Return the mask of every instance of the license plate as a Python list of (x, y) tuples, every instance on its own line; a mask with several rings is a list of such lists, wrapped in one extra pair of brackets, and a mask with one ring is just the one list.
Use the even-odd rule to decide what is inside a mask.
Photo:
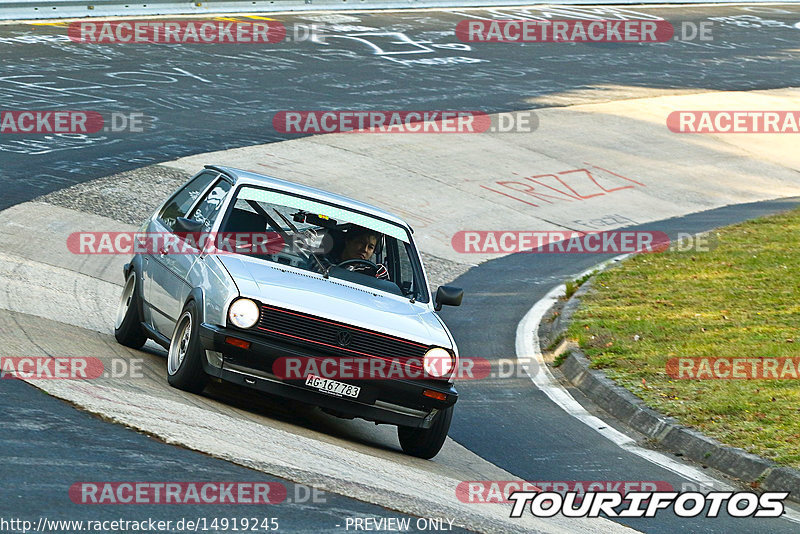
[(314, 375), (308, 375), (306, 378), (305, 385), (313, 387), (323, 392), (336, 396), (344, 396), (353, 398), (357, 398), (360, 393), (360, 387), (340, 382), (335, 380), (324, 378)]

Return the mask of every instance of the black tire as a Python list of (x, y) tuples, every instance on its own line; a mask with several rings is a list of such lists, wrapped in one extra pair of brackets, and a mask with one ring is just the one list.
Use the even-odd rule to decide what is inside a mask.
[(190, 300), (185, 306), (177, 322), (171, 339), (167, 361), (167, 378), (170, 385), (176, 388), (189, 392), (198, 394), (202, 392), (208, 382), (208, 375), (204, 372), (202, 359), (204, 356), (202, 347), (199, 337), (199, 325), (197, 305), (194, 300)]
[(135, 269), (131, 269), (124, 286), (117, 312), (117, 316), (114, 333), (116, 340), (121, 344), (136, 349), (141, 348), (146, 342), (148, 337), (141, 323), (140, 312), (141, 294), (139, 280)]
[(430, 459), (436, 456), (441, 449), (447, 437), (451, 422), (455, 406), (451, 406), (437, 413), (430, 428), (426, 429), (398, 426), (398, 437), (403, 451), (407, 454), (426, 459)]

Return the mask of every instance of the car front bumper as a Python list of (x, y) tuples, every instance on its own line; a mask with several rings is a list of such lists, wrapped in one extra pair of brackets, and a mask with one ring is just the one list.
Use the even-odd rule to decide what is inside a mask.
[[(304, 358), (328, 358), (332, 356), (251, 334), (240, 330), (203, 323), (200, 328), (200, 338), (205, 351), (213, 351), (222, 354), (222, 367), (215, 367), (204, 357), (205, 372), (212, 376), (274, 395), (318, 406), (345, 417), (357, 417), (377, 422), (419, 428), (428, 428), (437, 412), (455, 404), (459, 395), (453, 385), (444, 381), (393, 379), (365, 380), (342, 379), (338, 381), (361, 387), (361, 391), (358, 398), (334, 396), (304, 384), (304, 380), (284, 380), (272, 373), (272, 364), (280, 357)], [(249, 342), (251, 347), (245, 349), (234, 346), (224, 341), (229, 337)], [(422, 395), (424, 390), (431, 390), (447, 396), (443, 401)]]

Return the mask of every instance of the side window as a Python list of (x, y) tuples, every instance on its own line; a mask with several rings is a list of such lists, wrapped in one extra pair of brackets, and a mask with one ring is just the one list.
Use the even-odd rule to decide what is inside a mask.
[(173, 229), (177, 218), (180, 217), (185, 217), (188, 211), (196, 200), (210, 183), (219, 175), (219, 173), (210, 171), (202, 173), (193, 179), (182, 188), (173, 196), (162, 210), (159, 217), (168, 228)]
[(231, 188), (231, 184), (225, 180), (220, 180), (208, 193), (204, 198), (197, 206), (189, 218), (196, 220), (203, 223), (203, 231), (210, 232), (216, 219), (219, 214), (220, 208)]

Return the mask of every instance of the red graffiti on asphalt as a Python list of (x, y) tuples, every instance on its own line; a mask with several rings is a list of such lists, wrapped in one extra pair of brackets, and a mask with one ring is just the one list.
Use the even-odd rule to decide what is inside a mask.
[(645, 187), (644, 183), (640, 182), (603, 168), (586, 163), (587, 168), (574, 169), (548, 174), (541, 174), (524, 177), (520, 180), (501, 180), (493, 183), (504, 190), (484, 185), (479, 186), (485, 189), (534, 207), (540, 207), (542, 203), (553, 204), (562, 201), (570, 202), (581, 201), (610, 194), (618, 191), (632, 189), (638, 186)]

